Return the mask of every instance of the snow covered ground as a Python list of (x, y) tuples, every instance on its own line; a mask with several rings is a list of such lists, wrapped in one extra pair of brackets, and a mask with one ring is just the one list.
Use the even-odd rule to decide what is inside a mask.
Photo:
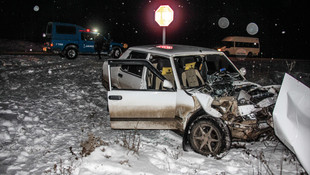
[(222, 158), (218, 160), (212, 157), (207, 157), (191, 152), (183, 152), (182, 147), (182, 137), (174, 132), (166, 130), (145, 130), (141, 131), (125, 130), (111, 130), (109, 123), (109, 115), (107, 111), (106, 90), (101, 83), (101, 68), (103, 61), (94, 56), (80, 56), (75, 60), (68, 60), (58, 56), (22, 55), (0, 55), (0, 174), (73, 174), (77, 175), (110, 174), (238, 174), (305, 174), (304, 170), (300, 165), (295, 156), (284, 147), (276, 138), (270, 139), (263, 138), (259, 141), (250, 143), (236, 142), (231, 150)]

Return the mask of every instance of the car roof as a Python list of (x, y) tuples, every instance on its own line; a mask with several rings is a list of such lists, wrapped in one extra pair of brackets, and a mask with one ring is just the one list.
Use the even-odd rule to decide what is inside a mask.
[(207, 48), (195, 46), (182, 45), (172, 44), (168, 44), (166, 45), (150, 45), (138, 46), (134, 46), (129, 48), (130, 50), (139, 51), (158, 54), (169, 56), (183, 56), (188, 55), (207, 54), (218, 54), (222, 53), (215, 50)]

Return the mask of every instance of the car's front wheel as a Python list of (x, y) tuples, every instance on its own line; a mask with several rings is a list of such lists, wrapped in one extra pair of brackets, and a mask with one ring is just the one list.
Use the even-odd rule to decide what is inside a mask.
[(112, 48), (112, 53), (111, 54), (112, 58), (118, 58), (122, 55), (122, 51), (120, 47), (116, 47), (116, 46)]
[(189, 138), (190, 144), (193, 150), (198, 153), (205, 155), (217, 155), (224, 151), (226, 143), (225, 138), (225, 134), (217, 122), (209, 119), (202, 118), (194, 122), (191, 127), (190, 130)]

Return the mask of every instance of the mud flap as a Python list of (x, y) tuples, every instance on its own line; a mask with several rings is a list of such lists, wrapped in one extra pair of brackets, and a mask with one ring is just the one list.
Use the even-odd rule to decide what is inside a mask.
[(183, 135), (183, 139), (182, 143), (183, 151), (187, 152), (191, 150), (191, 148), (189, 144), (188, 135), (187, 133)]

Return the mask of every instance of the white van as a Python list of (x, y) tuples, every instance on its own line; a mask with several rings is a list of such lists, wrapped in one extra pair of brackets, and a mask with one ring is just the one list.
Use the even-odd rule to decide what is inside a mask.
[(258, 56), (258, 55), (260, 51), (260, 46), (259, 39), (257, 38), (252, 37), (232, 36), (228, 36), (223, 39), (221, 45), (217, 50), (223, 52), (227, 55), (247, 56), (248, 57)]

